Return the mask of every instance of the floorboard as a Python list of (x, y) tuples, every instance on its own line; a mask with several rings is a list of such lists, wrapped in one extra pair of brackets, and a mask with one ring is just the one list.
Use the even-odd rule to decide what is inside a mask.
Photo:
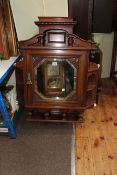
[(85, 120), (84, 123), (77, 123), (75, 127), (75, 132), (76, 154), (76, 174), (81, 175), (117, 175), (117, 88), (112, 80), (108, 79), (103, 79), (102, 82), (102, 90), (100, 94), (99, 95), (99, 101), (97, 106), (93, 108), (86, 110), (85, 114), (84, 115)]

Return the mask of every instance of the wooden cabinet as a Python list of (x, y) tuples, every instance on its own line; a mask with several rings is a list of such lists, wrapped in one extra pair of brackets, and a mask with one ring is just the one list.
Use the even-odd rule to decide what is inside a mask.
[(117, 41), (115, 40), (113, 44), (113, 51), (112, 56), (111, 67), (110, 78), (112, 78), (117, 85), (117, 77), (116, 64), (117, 56), (116, 58), (117, 52)]
[(68, 13), (69, 17), (73, 17), (74, 18), (77, 20), (77, 26), (75, 26), (74, 31), (74, 33), (78, 35), (79, 36), (84, 39), (88, 39), (89, 38), (92, 31), (92, 20), (93, 4), (93, 0), (68, 0)]
[(112, 32), (112, 16), (113, 0), (68, 0), (68, 11), (69, 17), (72, 17), (76, 19), (78, 24), (78, 27), (75, 28), (74, 33), (81, 37), (82, 38), (87, 39), (91, 37), (91, 33), (108, 33)]
[(113, 7), (113, 0), (94, 0), (93, 11), (92, 16), (93, 14), (92, 19), (93, 19), (92, 26), (92, 32), (95, 33), (108, 33), (112, 32), (112, 23)]
[(98, 68), (97, 64), (96, 64), (92, 62), (90, 62), (88, 69), (88, 79), (87, 86), (86, 101), (86, 106), (89, 107), (93, 106), (96, 102), (97, 89), (98, 87), (97, 88), (98, 76)]
[(97, 65), (89, 61), (89, 54), (91, 50), (96, 50), (96, 44), (89, 41), (81, 40), (77, 35), (72, 34), (72, 30), (74, 22), (71, 18), (47, 18), (40, 18), (39, 22), (35, 22), (40, 26), (41, 33), (35, 36), (28, 40), (19, 42), (20, 51), (23, 57), (24, 64), (23, 66), (24, 88), (24, 94), (25, 106), (30, 115), (26, 118), (29, 120), (45, 120), (54, 121), (55, 118), (59, 121), (76, 121), (81, 119), (81, 115), (87, 107), (94, 105), (96, 98), (96, 92), (98, 77), (98, 71)]
[(3, 1), (5, 0), (1, 0), (0, 3), (0, 52), (3, 56), (3, 59), (8, 59), (13, 56), (17, 56), (18, 55), (17, 44), (17, 40), (15, 26), (14, 22), (11, 8), (10, 3), (10, 1), (9, 0)]
[(117, 1), (115, 0), (114, 0), (113, 7), (113, 20), (112, 27), (114, 34), (113, 49), (112, 57), (111, 64), (111, 69), (110, 76), (114, 81), (117, 85), (117, 77), (116, 64), (117, 60), (116, 62), (117, 58)]

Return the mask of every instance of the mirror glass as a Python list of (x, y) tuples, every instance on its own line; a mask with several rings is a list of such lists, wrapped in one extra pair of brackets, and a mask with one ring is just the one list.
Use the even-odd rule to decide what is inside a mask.
[(46, 58), (48, 59), (43, 59), (43, 61), (35, 66), (35, 92), (43, 98), (52, 98), (64, 100), (65, 99), (71, 95), (75, 93), (76, 89), (76, 68), (70, 63), (68, 59), (64, 59), (62, 58), (60, 59), (56, 58), (52, 59)]

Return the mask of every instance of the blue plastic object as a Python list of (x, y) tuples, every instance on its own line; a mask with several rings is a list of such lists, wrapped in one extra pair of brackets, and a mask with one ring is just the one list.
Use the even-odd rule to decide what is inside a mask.
[[(14, 128), (13, 127), (12, 122), (9, 115), (5, 104), (2, 96), (2, 94), (0, 91), (0, 112), (2, 115), (4, 122), (6, 126), (7, 129), (8, 127), (8, 133), (11, 138), (15, 139), (16, 137), (16, 133)], [(2, 83), (7, 76), (8, 76), (10, 72), (13, 68), (15, 63), (21, 59), (23, 57), (21, 55), (17, 57), (15, 61), (14, 61), (12, 65), (10, 65), (10, 67), (8, 69), (0, 79), (0, 84), (2, 84)]]
[(16, 134), (15, 129), (14, 129), (11, 121), (6, 107), (3, 100), (1, 92), (0, 93), (0, 111), (3, 117), (4, 121), (5, 124), (8, 129), (8, 134), (9, 132), (10, 137), (15, 139), (16, 138)]

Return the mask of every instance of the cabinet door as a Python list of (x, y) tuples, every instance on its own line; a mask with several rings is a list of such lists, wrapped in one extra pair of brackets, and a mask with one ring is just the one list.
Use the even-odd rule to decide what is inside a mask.
[(77, 21), (77, 27), (75, 27), (74, 33), (78, 35), (80, 37), (84, 39), (88, 39), (89, 36), (91, 32), (92, 22), (92, 14), (93, 4), (93, 0), (68, 0), (68, 11), (69, 17), (72, 17), (76, 19)]
[(81, 38), (88, 39), (88, 38), (92, 32), (97, 33), (106, 33), (111, 32), (112, 28), (112, 16), (113, 0), (68, 0), (68, 13), (70, 17), (75, 17), (78, 23), (77, 28), (75, 28), (75, 34), (79, 35)]
[[(33, 95), (32, 91), (33, 93), (33, 81), (32, 76), (33, 78), (32, 69), (32, 59), (30, 55), (26, 52), (24, 52), (23, 55), (24, 60), (23, 61), (23, 78), (22, 83), (24, 80), (24, 99), (25, 107), (27, 107), (32, 104), (32, 99)], [(20, 73), (21, 75), (21, 72)]]
[(25, 105), (26, 107), (30, 107), (31, 105), (36, 106), (44, 105), (50, 103), (51, 103), (51, 106), (55, 104), (56, 101), (61, 104), (66, 104), (68, 100), (70, 103), (80, 104), (81, 98), (78, 92), (79, 88), (84, 87), (80, 81), (80, 79), (78, 80), (79, 68), (79, 58), (74, 58), (68, 57), (70, 58), (63, 57), (63, 56), (59, 58), (55, 56), (53, 57), (41, 56), (33, 54), (26, 54), (24, 63), (25, 67), (24, 71), (25, 89), (24, 95), (25, 97)]
[(113, 0), (94, 0), (93, 16), (92, 30), (94, 30), (91, 32), (98, 33), (108, 33), (112, 31), (112, 18), (113, 4)]

